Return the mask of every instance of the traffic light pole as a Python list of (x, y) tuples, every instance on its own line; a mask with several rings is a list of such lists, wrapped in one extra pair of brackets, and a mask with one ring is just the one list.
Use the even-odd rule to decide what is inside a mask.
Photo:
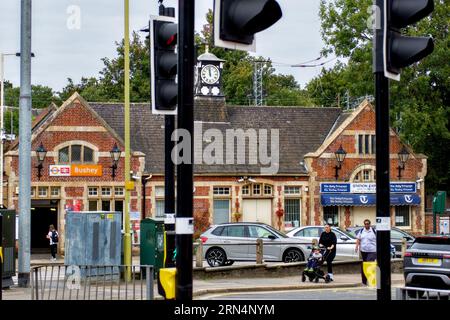
[[(175, 213), (175, 166), (171, 158), (171, 153), (174, 147), (174, 143), (171, 138), (172, 134), (175, 129), (175, 115), (165, 115), (165, 190), (165, 225), (166, 239), (166, 258), (164, 262), (164, 267), (174, 267), (173, 254), (175, 247), (175, 219), (174, 221)], [(160, 4), (159, 9), (159, 15), (164, 16), (175, 17), (175, 8), (166, 8), (164, 5)]]
[(193, 185), (193, 157), (194, 97), (194, 81), (193, 77), (195, 52), (194, 39), (195, 0), (179, 0), (179, 27), (178, 50), (178, 131), (186, 130), (189, 136), (184, 138), (190, 139), (189, 146), (190, 150), (182, 150), (190, 153), (190, 157), (189, 161), (180, 163), (177, 168), (177, 192), (176, 243), (177, 256), (176, 259), (176, 300), (183, 301), (188, 301), (192, 300), (193, 242), (192, 244), (193, 230)]
[[(389, 121), (389, 81), (384, 75), (383, 52), (383, 33), (384, 17), (382, 13), (380, 18), (381, 24), (375, 27), (374, 43), (373, 50), (375, 82), (376, 118), (376, 196), (377, 240), (377, 262), (378, 266), (377, 289), (377, 300), (384, 301), (391, 301), (391, 277), (390, 254), (390, 174)], [(383, 12), (384, 4), (384, 0), (374, 0), (374, 4)]]

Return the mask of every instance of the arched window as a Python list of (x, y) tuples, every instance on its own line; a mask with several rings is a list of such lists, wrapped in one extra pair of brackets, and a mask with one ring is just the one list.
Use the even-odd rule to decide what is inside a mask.
[(370, 168), (363, 168), (355, 173), (353, 177), (353, 182), (374, 182), (376, 177), (376, 172), (374, 169)]
[(94, 150), (86, 146), (78, 144), (74, 144), (60, 149), (58, 153), (58, 162), (62, 164), (65, 163), (94, 163)]

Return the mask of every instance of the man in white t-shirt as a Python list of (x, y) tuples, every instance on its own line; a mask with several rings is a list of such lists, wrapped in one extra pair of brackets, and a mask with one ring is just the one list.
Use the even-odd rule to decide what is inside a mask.
[[(358, 231), (355, 252), (359, 249), (361, 253), (362, 261), (375, 261), (377, 257), (376, 248), (377, 248), (376, 233), (375, 229), (371, 225), (370, 220), (366, 219), (364, 222), (364, 229), (363, 227), (359, 233)], [(362, 283), (366, 285), (367, 283), (367, 279), (363, 271), (362, 263), (361, 266)]]

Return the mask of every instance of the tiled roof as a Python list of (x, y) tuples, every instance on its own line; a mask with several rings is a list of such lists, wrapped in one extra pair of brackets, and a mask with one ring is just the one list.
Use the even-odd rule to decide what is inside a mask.
[[(322, 143), (332, 128), (341, 113), (339, 108), (276, 107), (264, 106), (260, 107), (250, 106), (226, 106), (223, 99), (196, 99), (194, 119), (197, 127), (201, 122), (203, 132), (212, 128), (220, 130), (223, 134), (225, 146), (226, 129), (255, 129), (259, 134), (259, 129), (266, 129), (268, 133), (268, 153), (270, 157), (270, 129), (279, 129), (279, 167), (278, 174), (299, 174), (306, 173), (305, 169), (300, 163), (306, 153), (315, 151)], [(160, 115), (153, 115), (149, 104), (132, 103), (130, 108), (131, 126), (131, 148), (135, 151), (140, 151), (146, 154), (146, 171), (153, 174), (164, 173), (164, 117)], [(88, 103), (115, 131), (120, 137), (124, 138), (124, 111), (123, 104), (113, 103)], [(194, 170), (195, 174), (260, 174), (260, 165), (237, 164), (232, 164), (195, 165)], [(203, 147), (209, 145), (211, 141), (203, 142)], [(248, 156), (248, 141), (247, 143), (246, 153)], [(224, 163), (226, 158), (224, 149)]]

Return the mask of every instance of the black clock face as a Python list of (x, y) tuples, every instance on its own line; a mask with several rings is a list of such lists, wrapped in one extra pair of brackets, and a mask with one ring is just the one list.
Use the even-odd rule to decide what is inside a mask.
[(220, 75), (220, 71), (219, 70), (216, 66), (212, 65), (209, 64), (202, 67), (201, 72), (201, 78), (204, 83), (208, 84), (212, 84), (216, 83), (219, 79)]

